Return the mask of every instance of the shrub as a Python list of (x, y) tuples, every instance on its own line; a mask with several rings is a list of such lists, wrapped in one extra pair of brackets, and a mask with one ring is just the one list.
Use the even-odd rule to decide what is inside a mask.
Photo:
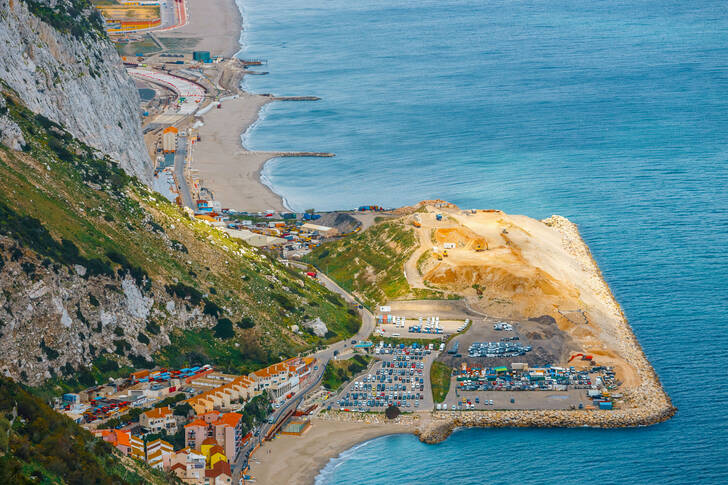
[(202, 294), (196, 289), (180, 282), (176, 283), (178, 284), (172, 285), (167, 285), (166, 289), (169, 294), (184, 299), (188, 299), (194, 306), (198, 305), (202, 300)]
[(396, 406), (395, 405), (390, 405), (386, 410), (385, 412), (385, 416), (389, 419), (394, 419), (400, 415), (401, 413), (400, 409)]
[(159, 335), (161, 330), (161, 329), (160, 325), (153, 321), (148, 321), (145, 328), (146, 328), (147, 332), (153, 335)]
[(247, 316), (243, 317), (241, 321), (237, 323), (237, 326), (242, 329), (248, 329), (253, 328), (255, 324), (254, 320), (251, 317)]
[(234, 332), (232, 324), (232, 321), (226, 318), (221, 318), (223, 319), (219, 319), (217, 323), (213, 329), (215, 337), (225, 340), (234, 337)]
[(140, 332), (137, 336), (137, 338), (138, 342), (139, 342), (146, 345), (149, 344), (150, 341), (148, 337), (142, 332)]
[(203, 314), (212, 316), (217, 317), (221, 314), (221, 310), (218, 305), (211, 301), (207, 300), (206, 300), (204, 305)]

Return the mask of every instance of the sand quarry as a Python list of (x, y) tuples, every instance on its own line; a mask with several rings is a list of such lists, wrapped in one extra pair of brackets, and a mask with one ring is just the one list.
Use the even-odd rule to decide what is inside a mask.
[[(531, 340), (538, 339), (539, 333), (564, 332), (563, 347), (555, 352), (560, 361), (552, 363), (564, 365), (574, 353), (592, 354), (599, 365), (613, 365), (625, 389), (639, 386), (640, 377), (620, 340), (627, 324), (587, 250), (579, 251), (583, 244), (576, 244), (573, 238), (579, 237), (575, 227), (565, 219), (556, 216), (542, 221), (492, 210), (465, 211), (443, 201), (433, 201), (415, 207), (400, 220), (415, 230), (420, 246), (405, 264), (405, 273), (411, 286), (417, 288), (437, 288), (463, 295), (469, 308), (492, 317), (526, 322), (546, 315), (552, 317), (557, 328), (544, 329), (543, 322), (534, 322), (532, 329), (521, 327), (523, 331), (530, 332)], [(588, 364), (577, 359), (569, 364), (579, 367)]]

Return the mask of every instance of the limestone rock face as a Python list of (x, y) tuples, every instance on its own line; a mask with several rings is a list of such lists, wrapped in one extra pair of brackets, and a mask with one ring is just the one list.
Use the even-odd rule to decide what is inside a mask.
[[(68, 370), (82, 368), (104, 353), (112, 353), (123, 362), (131, 363), (133, 358), (149, 360), (158, 349), (170, 343), (169, 336), (174, 329), (191, 329), (211, 326), (214, 322), (210, 316), (202, 315), (198, 308), (187, 308), (184, 301), (171, 299), (163, 288), (156, 285), (143, 289), (130, 277), (114, 277), (81, 275), (75, 268), (45, 261), (19, 246), (9, 237), (0, 235), (0, 353), (0, 373), (27, 384), (38, 384), (52, 375), (70, 377)], [(150, 323), (157, 328), (150, 331)]]
[(304, 322), (304, 326), (311, 329), (315, 336), (324, 338), (328, 331), (326, 324), (319, 318), (316, 319), (305, 323)]
[[(90, 29), (83, 19), (93, 19), (96, 14), (87, 2), (80, 0), (35, 0), (34, 5), (45, 5), (56, 12), (62, 12), (70, 27), (57, 23), (55, 27), (46, 22), (53, 22), (50, 17), (42, 19), (30, 12), (26, 0), (0, 0), (0, 80), (16, 91), (28, 108), (62, 125), (75, 136), (119, 162), (121, 167), (148, 185), (152, 182), (153, 166), (142, 139), (138, 93), (133, 82), (126, 73), (117, 53), (105, 34)], [(4, 123), (0, 108), (0, 142), (14, 149), (18, 149), (25, 143), (14, 128)]]
[(0, 143), (16, 151), (21, 150), (25, 143), (25, 141), (21, 130), (17, 124), (5, 114), (7, 109), (6, 103), (4, 98), (0, 98)]

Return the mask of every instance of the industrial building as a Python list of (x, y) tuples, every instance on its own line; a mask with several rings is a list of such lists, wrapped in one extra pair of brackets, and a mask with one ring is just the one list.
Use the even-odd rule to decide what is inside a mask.
[(176, 151), (177, 141), (178, 129), (172, 126), (163, 129), (162, 139), (163, 153), (173, 153)]

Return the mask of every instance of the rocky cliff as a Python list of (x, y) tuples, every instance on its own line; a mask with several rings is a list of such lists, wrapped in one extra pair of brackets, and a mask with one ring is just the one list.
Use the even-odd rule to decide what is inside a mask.
[(124, 71), (117, 53), (103, 31), (103, 21), (88, 0), (0, 0), (0, 78), (20, 96), (27, 107), (64, 126), (70, 133), (119, 162), (121, 167), (145, 183), (150, 184), (153, 166), (143, 142), (141, 133), (138, 94), (133, 83)]
[[(244, 372), (355, 333), (359, 322), (355, 311), (319, 284), (211, 226), (188, 215), (128, 175), (114, 163), (74, 137), (60, 125), (25, 108), (18, 94), (0, 84), (0, 160), (0, 372), (29, 384), (41, 384), (50, 376), (88, 386), (121, 366), (149, 367), (152, 359), (160, 365), (178, 367), (207, 363), (233, 371)], [(291, 328), (316, 319), (326, 322), (325, 336), (307, 332), (295, 333)]]

